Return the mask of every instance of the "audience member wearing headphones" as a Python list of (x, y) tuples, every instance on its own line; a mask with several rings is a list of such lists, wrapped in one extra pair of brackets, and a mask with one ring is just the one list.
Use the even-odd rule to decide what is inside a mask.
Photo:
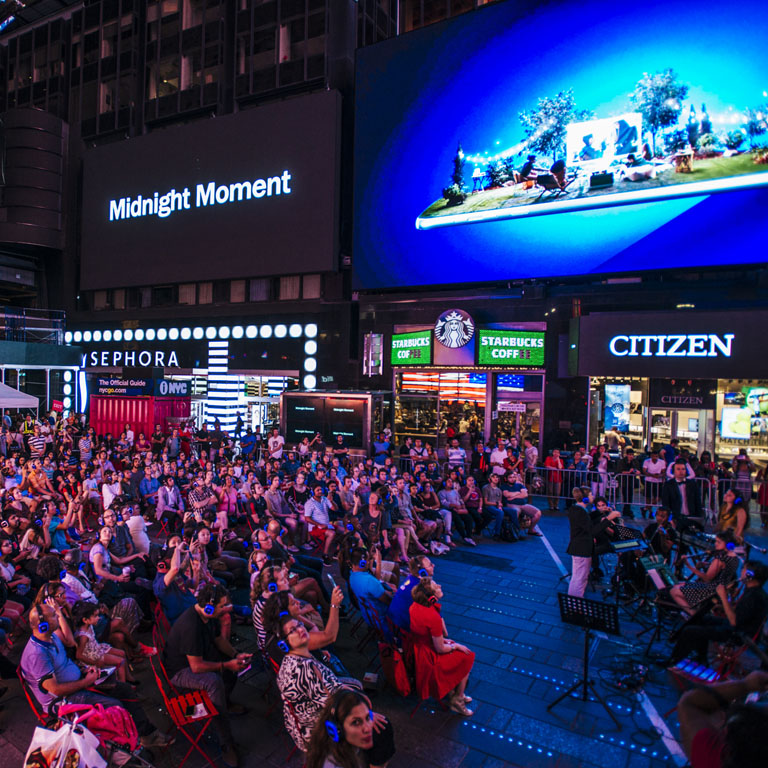
[(687, 625), (681, 632), (667, 664), (673, 666), (683, 659), (691, 657), (706, 666), (708, 645), (710, 641), (721, 641), (730, 639), (736, 631), (751, 640), (768, 616), (768, 595), (763, 588), (768, 576), (768, 565), (755, 561), (747, 561), (742, 570), (741, 577), (745, 587), (741, 597), (733, 603), (729, 603), (726, 585), (721, 584), (716, 587), (716, 593), (719, 598), (725, 615), (721, 617), (708, 614), (700, 617), (694, 622)]
[(135, 693), (128, 684), (116, 682), (110, 686), (107, 679), (98, 692), (90, 690), (101, 673), (96, 667), (88, 667), (84, 674), (78, 665), (69, 658), (64, 644), (56, 632), (59, 628), (57, 611), (46, 601), (30, 610), (29, 619), (32, 634), (22, 654), (20, 666), (24, 680), (44, 711), (48, 713), (51, 702), (60, 697), (66, 697), (69, 703), (124, 707), (133, 719), (144, 747), (166, 746), (174, 740), (160, 732), (148, 719), (141, 706), (137, 703)]
[(289, 591), (279, 591), (270, 595), (263, 608), (262, 619), (267, 634), (265, 650), (269, 657), (280, 663), (284, 655), (283, 644), (279, 644), (275, 629), (279, 623), (278, 619), (286, 613), (302, 622), (309, 633), (309, 648), (311, 652), (321, 652), (314, 654), (331, 668), (338, 677), (349, 677), (349, 673), (339, 659), (332, 653), (325, 649), (337, 640), (339, 627), (339, 607), (345, 598), (342, 591), (337, 585), (333, 590), (330, 614), (324, 628), (318, 627), (307, 614), (304, 606)]
[[(369, 562), (369, 557), (364, 549), (358, 548), (353, 550), (350, 557), (351, 571), (349, 578), (349, 587), (358, 599), (363, 598), (375, 604), (377, 600), (388, 607), (396, 590), (394, 585), (381, 580), (381, 557), (380, 548), (376, 547), (373, 564)], [(374, 566), (375, 574), (370, 571), (370, 565)]]
[(742, 680), (717, 683), (698, 687), (683, 694), (678, 704), (677, 712), (680, 723), (680, 735), (684, 751), (690, 762), (691, 768), (764, 768), (768, 763), (768, 741), (765, 737), (768, 726), (768, 707), (765, 702), (745, 703), (745, 698), (751, 694), (765, 694), (768, 689), (768, 673), (756, 670)]
[(466, 647), (449, 639), (445, 623), (441, 616), (439, 599), (443, 596), (441, 586), (428, 577), (423, 577), (412, 590), (413, 602), (409, 609), (411, 630), (414, 642), (416, 685), (420, 699), (434, 698), (440, 700), (448, 694), (450, 710), (465, 716), (470, 716), (474, 713), (466, 705), (473, 700), (465, 694), (469, 675), (476, 655)]
[(322, 561), (311, 558), (306, 559), (320, 564), (316, 570), (297, 562), (296, 558), (280, 543), (280, 533), (281, 529), (277, 521), (270, 521), (266, 530), (257, 530), (252, 536), (252, 545), (254, 550), (266, 552), (272, 560), (278, 559), (283, 560), (298, 577), (291, 586), (292, 591), (297, 598), (309, 602), (317, 609), (327, 614), (328, 604), (326, 597), (321, 585), (322, 581)]
[(288, 592), (289, 588), (286, 570), (283, 566), (268, 565), (260, 571), (251, 593), (252, 620), (256, 636), (257, 644), (260, 650), (265, 651), (267, 639), (267, 631), (264, 624), (263, 615), (265, 604), (271, 595), (278, 592)]
[[(289, 614), (280, 615), (277, 623), (272, 629), (278, 637), (285, 655), (278, 671), (277, 682), (284, 704), (284, 717), (286, 728), (299, 749), (306, 751), (312, 731), (316, 724), (321, 710), (330, 696), (340, 690), (349, 690), (352, 680), (341, 680), (326, 666), (312, 656), (309, 647), (309, 633), (302, 623)], [(385, 717), (374, 713), (374, 746), (380, 738), (391, 739), (391, 727)], [(355, 680), (357, 690), (362, 686)]]
[(251, 654), (237, 653), (221, 631), (220, 618), (231, 611), (232, 607), (227, 591), (219, 584), (206, 584), (199, 590), (196, 604), (184, 611), (171, 628), (163, 654), (166, 668), (172, 684), (179, 688), (206, 691), (219, 714), (212, 722), (222, 750), (222, 758), (227, 766), (238, 766), (238, 758), (234, 745), (228, 715), (244, 714), (246, 710), (242, 705), (229, 703), (229, 696), (237, 681), (237, 675), (250, 664)]
[(61, 560), (53, 556), (42, 558), (39, 568), (41, 573), (46, 573), (49, 580), (59, 579), (66, 590), (66, 600), (70, 607), (80, 600), (100, 605), (101, 615), (94, 631), (98, 639), (104, 640), (132, 655), (143, 656), (155, 655), (157, 650), (138, 641), (137, 636), (141, 619), (141, 611), (137, 602), (131, 597), (116, 598), (102, 590), (98, 598), (94, 592), (86, 564), (79, 549), (70, 549), (65, 552)]
[(715, 540), (715, 550), (706, 571), (701, 571), (689, 561), (687, 555), (683, 556), (689, 569), (700, 580), (684, 583), (675, 584), (670, 590), (670, 595), (678, 605), (691, 615), (695, 612), (695, 608), (705, 600), (715, 595), (719, 585), (728, 585), (737, 579), (737, 573), (739, 558), (735, 550), (735, 541), (731, 531), (722, 531), (717, 534)]
[(409, 576), (397, 590), (393, 596), (388, 611), (388, 616), (399, 628), (410, 631), (410, 607), (413, 602), (412, 590), (419, 582), (421, 578), (432, 578), (434, 574), (434, 565), (427, 555), (418, 555), (410, 558), (409, 563)]
[(202, 564), (201, 559), (191, 558), (187, 543), (176, 537), (177, 545), (166, 550), (165, 555), (156, 565), (157, 573), (153, 582), (153, 589), (155, 596), (159, 599), (166, 617), (171, 624), (186, 610), (196, 603), (195, 590), (199, 587)]
[(395, 753), (394, 740), (374, 739), (375, 722), (370, 700), (359, 691), (342, 689), (329, 698), (320, 714), (318, 721), (311, 735), (305, 764), (306, 768), (384, 768)]
[(718, 516), (716, 530), (719, 531), (731, 530), (736, 540), (741, 542), (744, 531), (749, 525), (749, 515), (743, 500), (734, 490), (730, 489), (725, 492), (723, 500)]

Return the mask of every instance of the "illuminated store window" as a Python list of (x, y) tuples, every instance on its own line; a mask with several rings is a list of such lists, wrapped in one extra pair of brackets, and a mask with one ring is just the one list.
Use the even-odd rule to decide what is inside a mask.
[(178, 299), (179, 304), (191, 305), (196, 303), (196, 298), (197, 288), (196, 284), (193, 283), (189, 284), (179, 284)]
[(279, 300), (296, 300), (300, 298), (301, 276), (287, 276), (280, 278), (279, 287)]
[(230, 302), (235, 303), (240, 303), (245, 301), (246, 281), (244, 280), (232, 280), (230, 286)]
[(321, 296), (321, 277), (318, 273), (311, 275), (304, 275), (303, 280), (303, 299), (319, 299)]
[(198, 285), (198, 304), (211, 304), (213, 301), (213, 282), (203, 282)]
[(251, 279), (249, 283), (249, 301), (253, 302), (260, 301), (267, 301), (270, 297), (270, 280), (267, 278), (260, 278), (256, 279)]
[(108, 305), (107, 290), (99, 290), (94, 292), (93, 305), (94, 310), (103, 310), (108, 308), (109, 304)]

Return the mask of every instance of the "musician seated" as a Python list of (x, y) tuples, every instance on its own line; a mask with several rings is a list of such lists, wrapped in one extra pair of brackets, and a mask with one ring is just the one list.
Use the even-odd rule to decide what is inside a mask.
[(737, 541), (741, 541), (743, 533), (749, 522), (749, 516), (742, 498), (735, 493), (731, 488), (724, 493), (723, 502), (718, 515), (716, 530), (732, 530)]
[(717, 533), (715, 540), (715, 549), (704, 571), (699, 569), (704, 567), (702, 562), (693, 563), (691, 558), (687, 555), (683, 556), (689, 569), (699, 580), (675, 584), (670, 591), (670, 595), (679, 606), (692, 616), (697, 607), (710, 598), (715, 596), (718, 586), (723, 585), (727, 586), (736, 580), (739, 560), (733, 535), (729, 530)]
[[(611, 545), (616, 536), (616, 528), (608, 523), (607, 517), (614, 512), (603, 495), (594, 498), (594, 508), (590, 513), (590, 518), (597, 531), (594, 538), (595, 543), (592, 558), (591, 572), (593, 577), (602, 577), (604, 574), (600, 566), (599, 556), (613, 551)], [(616, 518), (614, 522), (621, 523), (621, 518)], [(606, 523), (604, 527), (599, 525), (602, 521)]]
[(683, 659), (692, 658), (706, 666), (708, 645), (710, 641), (723, 641), (731, 639), (737, 631), (747, 638), (753, 638), (768, 616), (768, 595), (763, 588), (768, 576), (768, 566), (757, 561), (750, 561), (745, 563), (741, 573), (741, 578), (745, 586), (743, 593), (735, 602), (730, 602), (726, 586), (722, 583), (716, 587), (716, 594), (725, 616), (703, 615), (686, 626), (681, 632), (667, 664), (673, 666)]
[(670, 511), (665, 507), (659, 507), (656, 513), (656, 517), (654, 522), (647, 526), (643, 533), (644, 538), (648, 541), (650, 546), (654, 553), (662, 556), (665, 562), (669, 562), (671, 553), (679, 538), (674, 521), (670, 519)]

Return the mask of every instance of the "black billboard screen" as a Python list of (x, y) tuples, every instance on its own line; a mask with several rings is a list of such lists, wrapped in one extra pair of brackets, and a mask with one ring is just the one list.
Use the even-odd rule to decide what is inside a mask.
[(333, 270), (335, 266), (337, 219), (337, 190), (340, 95), (332, 91), (254, 108), (232, 115), (160, 130), (146, 136), (89, 150), (84, 155), (81, 275), (81, 289), (92, 289), (174, 282), (204, 280)]
[(352, 446), (361, 446), (363, 442), (364, 401), (359, 399), (328, 399), (326, 403), (326, 415), (328, 427), (326, 438), (331, 446), (336, 442), (337, 435), (341, 434), (344, 438), (347, 445)]

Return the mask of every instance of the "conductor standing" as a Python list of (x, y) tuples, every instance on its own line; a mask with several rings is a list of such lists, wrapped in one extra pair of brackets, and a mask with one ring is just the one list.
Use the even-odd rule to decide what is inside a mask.
[(609, 526), (610, 522), (620, 517), (620, 512), (613, 510), (593, 524), (586, 505), (589, 500), (589, 491), (585, 489), (574, 489), (573, 494), (576, 503), (569, 508), (570, 540), (566, 552), (572, 557), (572, 572), (568, 592), (572, 596), (583, 597), (587, 585), (596, 536)]

